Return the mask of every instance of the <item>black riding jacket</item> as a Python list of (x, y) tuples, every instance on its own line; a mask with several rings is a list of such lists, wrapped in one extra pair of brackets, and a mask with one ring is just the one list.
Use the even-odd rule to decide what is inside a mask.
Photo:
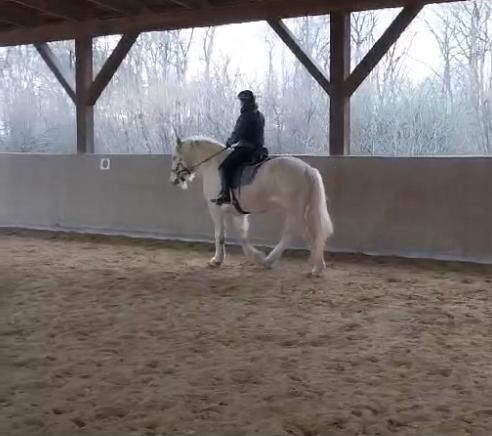
[(227, 147), (239, 142), (242, 145), (248, 145), (253, 146), (256, 148), (262, 148), (264, 145), (264, 130), (265, 120), (263, 114), (260, 112), (255, 103), (255, 105), (248, 107), (244, 107), (241, 109), (241, 113), (236, 123), (233, 131), (226, 143)]

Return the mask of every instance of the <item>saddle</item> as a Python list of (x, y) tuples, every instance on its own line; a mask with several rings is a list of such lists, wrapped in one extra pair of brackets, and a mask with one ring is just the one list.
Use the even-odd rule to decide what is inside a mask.
[(259, 168), (266, 162), (272, 159), (269, 155), (267, 148), (262, 147), (248, 160), (237, 167), (231, 176), (231, 203), (240, 214), (249, 214), (249, 212), (244, 211), (240, 205), (236, 193), (236, 189), (238, 195), (240, 192), (240, 187), (251, 184), (254, 180)]

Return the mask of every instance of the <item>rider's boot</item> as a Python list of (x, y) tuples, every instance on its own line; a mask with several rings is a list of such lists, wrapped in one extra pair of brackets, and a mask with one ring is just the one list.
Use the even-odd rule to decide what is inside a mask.
[(221, 174), (222, 187), (221, 191), (219, 195), (216, 199), (210, 200), (214, 203), (218, 205), (227, 204), (231, 202), (230, 194), (230, 190), (225, 176), (224, 174)]

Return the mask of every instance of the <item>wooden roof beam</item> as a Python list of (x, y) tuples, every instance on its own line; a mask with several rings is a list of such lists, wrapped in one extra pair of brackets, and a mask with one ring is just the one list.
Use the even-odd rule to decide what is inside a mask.
[(331, 88), (329, 80), (314, 60), (304, 50), (299, 44), (295, 37), (285, 24), (280, 20), (268, 20), (268, 23), (271, 27), (299, 61), (308, 71), (313, 78), (314, 78), (327, 94), (331, 94)]
[(0, 6), (0, 21), (6, 23), (17, 26), (24, 27), (35, 26), (40, 24), (40, 18), (32, 14), (26, 14), (26, 12), (17, 7), (4, 7)]
[(53, 16), (66, 20), (73, 21), (80, 21), (89, 18), (87, 15), (87, 9), (79, 6), (72, 2), (65, 0), (10, 0), (25, 7)]
[(187, 9), (198, 9), (208, 7), (212, 6), (211, 5), (209, 1), (210, 0), (168, 0), (168, 4), (169, 2)]
[(146, 6), (142, 1), (138, 0), (87, 0), (92, 3), (101, 7), (114, 11), (123, 15), (130, 15), (148, 10)]
[(94, 105), (110, 81), (125, 58), (138, 37), (138, 33), (124, 34), (104, 64), (91, 85), (88, 91), (88, 105)]
[[(90, 36), (94, 37), (98, 36), (136, 32), (142, 32), (197, 27), (204, 27), (273, 19), (327, 14), (334, 11), (348, 10), (347, 3), (339, 0), (271, 0), (258, 2), (235, 3), (198, 9), (178, 9), (171, 12), (153, 13), (143, 13), (137, 16), (108, 19), (89, 19), (79, 23), (64, 23), (42, 26), (31, 29), (13, 30), (0, 32), (0, 46), (15, 45), (58, 40), (73, 39), (79, 37)], [(363, 10), (397, 6), (396, 0), (356, 0), (352, 5), (352, 10)], [(406, 0), (407, 4), (435, 3), (456, 0)], [(55, 0), (62, 1), (67, 8), (71, 4), (63, 0)]]
[(193, 8), (193, 3), (188, 0), (169, 0), (170, 3), (177, 5), (184, 8), (191, 9)]
[(15, 26), (5, 21), (0, 20), (0, 32), (5, 31), (13, 30), (11, 29)]
[(74, 103), (76, 102), (76, 96), (73, 81), (66, 75), (64, 70), (56, 56), (47, 43), (36, 43), (35, 47), (47, 65)]

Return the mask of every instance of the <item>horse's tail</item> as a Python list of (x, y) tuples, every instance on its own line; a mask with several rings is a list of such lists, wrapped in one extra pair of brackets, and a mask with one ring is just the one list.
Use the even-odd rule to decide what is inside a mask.
[(325, 190), (321, 175), (317, 169), (310, 167), (306, 171), (308, 180), (309, 194), (305, 204), (304, 217), (306, 225), (307, 237), (311, 240), (312, 248), (317, 251), (323, 250), (327, 239), (333, 234), (333, 226), (331, 218), (328, 211)]

